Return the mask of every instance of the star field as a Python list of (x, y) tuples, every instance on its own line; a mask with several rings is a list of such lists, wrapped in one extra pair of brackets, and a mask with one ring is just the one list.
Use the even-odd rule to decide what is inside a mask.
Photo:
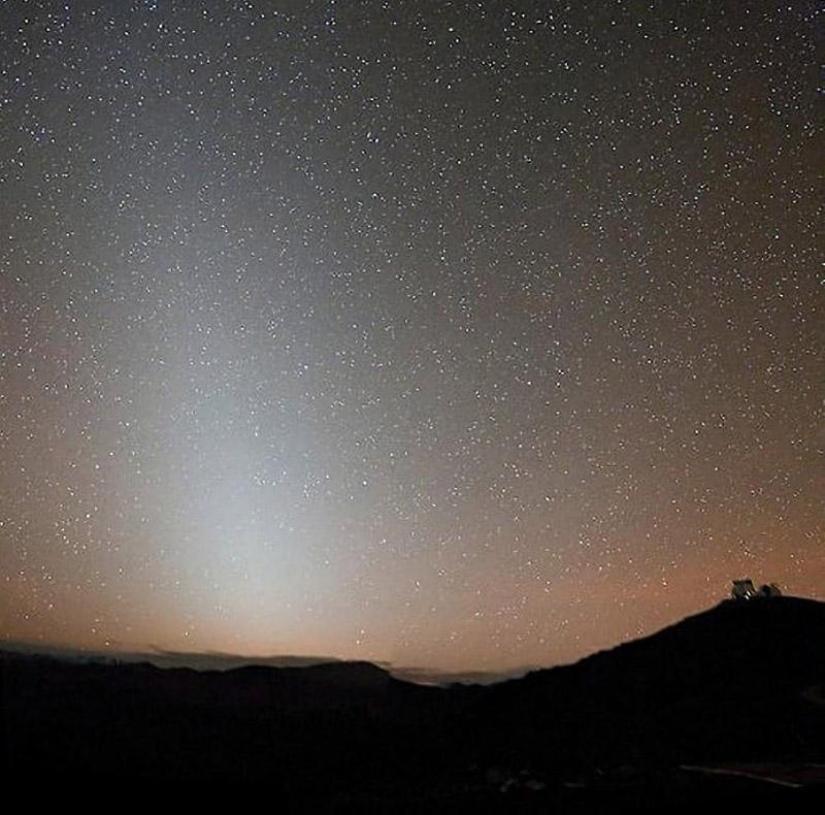
[(732, 577), (778, 582), (791, 593), (825, 599), (825, 272), (823, 268), (823, 136), (817, 53), (822, 46), (822, 12), (815, 3), (499, 2), (8, 3), (0, 9), (0, 629), (3, 638), (91, 648), (214, 650), (252, 655), (313, 653), (457, 670), (555, 664), (648, 632), (724, 598)]

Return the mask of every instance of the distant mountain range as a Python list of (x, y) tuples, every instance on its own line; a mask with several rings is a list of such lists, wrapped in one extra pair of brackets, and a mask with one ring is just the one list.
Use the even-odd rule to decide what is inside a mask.
[(307, 666), (237, 666), (214, 672), (147, 664), (85, 662), (7, 652), (2, 653), (3, 761), (17, 779), (81, 779), (99, 785), (150, 783), (202, 791), (240, 784), (257, 785), (297, 808), (370, 808), (386, 811), (546, 811), (556, 806), (568, 811), (596, 811), (608, 801), (650, 809), (752, 796), (762, 802), (825, 793), (825, 712), (825, 603), (786, 597), (727, 602), (652, 635), (584, 659), (574, 665), (533, 672), (522, 678), (488, 686), (426, 687), (405, 682), (371, 663), (328, 662)]
[[(345, 662), (341, 658), (321, 655), (289, 655), (253, 656), (214, 651), (173, 651), (151, 646), (145, 650), (80, 650), (58, 645), (40, 644), (27, 641), (0, 641), (0, 652), (51, 657), (65, 661), (116, 664), (145, 662), (160, 668), (190, 668), (201, 671), (221, 671), (252, 665), (276, 668), (289, 667), (307, 667), (321, 664)], [(399, 679), (417, 684), (430, 685), (475, 684), (485, 685), (505, 681), (525, 675), (532, 668), (527, 666), (504, 671), (478, 671), (450, 672), (416, 666), (397, 666), (390, 663), (376, 663)]]

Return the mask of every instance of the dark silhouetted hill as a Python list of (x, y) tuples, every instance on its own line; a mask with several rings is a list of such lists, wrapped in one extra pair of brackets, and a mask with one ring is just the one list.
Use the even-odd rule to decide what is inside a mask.
[(825, 707), (815, 702), (825, 679), (825, 603), (790, 597), (740, 602), (728, 601), (648, 637), (593, 655), (576, 664), (532, 673), (522, 679), (492, 687), (483, 703), (498, 739), (504, 730), (514, 742), (522, 738), (527, 754), (550, 756), (555, 765), (590, 766), (606, 762), (683, 763), (709, 760), (825, 756)]
[[(487, 687), (424, 687), (403, 682), (373, 664), (339, 662), (303, 667), (248, 666), (222, 671), (159, 668), (149, 664), (98, 664), (5, 653), (2, 659), (3, 764), (16, 779), (89, 780), (98, 786), (149, 783), (203, 791), (229, 785), (258, 786), (297, 806), (410, 811), (548, 811), (597, 811), (609, 801), (653, 809), (709, 800), (738, 800), (753, 792), (762, 801), (791, 793), (774, 783), (755, 790), (749, 778), (769, 765), (788, 773), (807, 771), (805, 790), (817, 789), (815, 764), (825, 764), (825, 603), (782, 597), (739, 603), (728, 601), (646, 638), (591, 656), (574, 665), (529, 673), (526, 677)], [(752, 768), (735, 776), (719, 775), (732, 765)]]

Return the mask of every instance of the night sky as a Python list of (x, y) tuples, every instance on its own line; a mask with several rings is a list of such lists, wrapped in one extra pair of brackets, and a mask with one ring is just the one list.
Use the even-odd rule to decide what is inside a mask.
[(825, 147), (818, 69), (824, 28), (817, 2), (277, 2), (9, 2), (0, 17), (0, 638), (91, 649), (218, 651), (245, 654), (319, 654), (449, 670), (497, 670), (565, 662), (652, 631), (724, 599), (733, 577), (777, 582), (789, 593), (825, 599), (825, 290), (823, 222)]

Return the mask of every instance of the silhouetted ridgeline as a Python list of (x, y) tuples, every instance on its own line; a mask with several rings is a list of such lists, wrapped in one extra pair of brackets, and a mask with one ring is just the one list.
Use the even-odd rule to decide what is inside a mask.
[[(754, 795), (758, 801), (818, 795), (820, 771), (807, 765), (825, 763), (825, 603), (783, 597), (752, 603), (727, 602), (649, 637), (585, 659), (575, 665), (531, 673), (524, 678), (489, 687), (426, 688), (403, 682), (373, 664), (339, 662), (300, 668), (243, 667), (225, 671), (161, 669), (148, 664), (94, 664), (4, 653), (2, 660), (3, 766), (22, 783), (67, 779), (113, 785), (156, 784), (201, 791), (254, 785), (295, 806), (372, 807), (389, 811), (449, 811), (469, 806), (479, 811), (544, 811), (558, 805), (569, 811), (588, 811), (609, 803), (652, 808)], [(762, 774), (801, 788), (745, 778)]]

